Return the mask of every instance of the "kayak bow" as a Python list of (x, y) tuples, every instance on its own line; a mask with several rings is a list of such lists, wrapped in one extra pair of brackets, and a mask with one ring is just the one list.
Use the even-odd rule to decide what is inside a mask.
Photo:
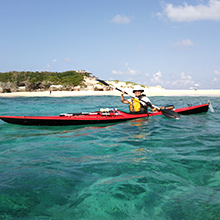
[[(144, 118), (153, 116), (162, 115), (162, 111), (154, 112), (148, 112), (148, 114), (141, 114), (127, 113), (116, 109), (104, 110), (101, 109), (100, 111), (88, 113), (69, 113), (61, 114), (58, 116), (0, 116), (0, 119), (8, 123), (24, 125), (33, 125), (52, 126), (56, 126), (79, 125), (100, 124), (109, 123), (113, 123), (120, 122), (133, 119)], [(203, 105), (190, 106), (173, 110), (174, 112), (185, 115), (190, 114), (195, 114), (209, 111), (208, 110), (209, 104), (201, 104)]]

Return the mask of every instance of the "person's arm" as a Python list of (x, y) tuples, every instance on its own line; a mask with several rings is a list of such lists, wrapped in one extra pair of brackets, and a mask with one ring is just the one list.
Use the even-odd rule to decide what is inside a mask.
[(147, 104), (152, 110), (154, 107), (151, 102), (148, 102)]
[(156, 110), (159, 111), (161, 110), (160, 107), (153, 105), (151, 105), (153, 106), (149, 108), (153, 109), (154, 112)]
[(126, 92), (122, 91), (121, 96), (121, 102), (125, 104), (129, 104), (129, 101), (125, 99), (124, 98), (124, 93)]
[(152, 109), (154, 110), (152, 111), (158, 110), (159, 112), (160, 108), (152, 104), (149, 98), (145, 97), (144, 97), (142, 101), (144, 101), (146, 105)]

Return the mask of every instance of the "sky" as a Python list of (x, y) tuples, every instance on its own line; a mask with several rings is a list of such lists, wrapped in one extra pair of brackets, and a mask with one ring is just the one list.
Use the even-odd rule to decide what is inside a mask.
[(155, 86), (159, 85), (167, 89), (192, 89), (196, 83), (200, 89), (220, 89), (220, 0), (189, 0), (183, 1), (167, 0), (38, 0), (0, 0), (0, 72), (17, 71), (50, 71), (61, 72), (71, 70), (86, 70), (102, 80), (116, 80), (134, 82), (149, 86)]

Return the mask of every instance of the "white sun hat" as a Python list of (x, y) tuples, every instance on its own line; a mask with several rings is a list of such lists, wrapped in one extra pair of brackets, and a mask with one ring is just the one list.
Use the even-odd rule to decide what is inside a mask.
[(135, 87), (134, 85), (133, 92), (134, 93), (136, 91), (144, 92), (143, 86), (142, 88), (140, 85), (136, 85)]

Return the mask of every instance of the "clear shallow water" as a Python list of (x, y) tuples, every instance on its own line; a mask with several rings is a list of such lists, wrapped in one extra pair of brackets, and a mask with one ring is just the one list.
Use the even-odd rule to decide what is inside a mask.
[[(106, 219), (128, 219), (171, 220), (220, 219), (220, 98), (211, 97), (211, 101), (216, 113), (210, 112), (203, 114), (184, 116), (179, 120), (168, 119), (163, 116), (152, 117), (148, 119), (136, 120), (112, 125), (52, 127), (19, 126), (0, 122), (0, 219)], [(119, 97), (108, 97), (35, 98), (0, 98), (0, 115), (56, 115), (67, 112), (95, 111), (103, 107), (116, 107), (123, 110), (127, 110), (127, 106), (121, 103)], [(155, 105), (173, 104), (177, 107), (183, 107), (189, 103), (196, 104), (205, 103), (208, 98), (204, 97), (152, 97), (151, 100)]]

